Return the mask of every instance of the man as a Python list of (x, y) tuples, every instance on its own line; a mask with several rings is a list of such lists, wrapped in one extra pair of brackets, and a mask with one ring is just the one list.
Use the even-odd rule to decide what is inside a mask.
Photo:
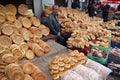
[(89, 17), (91, 17), (95, 16), (95, 8), (92, 0), (90, 0), (88, 6), (88, 11)]
[(80, 9), (80, 4), (79, 0), (74, 0), (74, 1), (71, 6), (73, 9)]
[(58, 18), (59, 7), (56, 5), (55, 4), (52, 8), (53, 11), (52, 12), (49, 16), (48, 19), (49, 27), (51, 34), (58, 36), (57, 37), (57, 42), (65, 46), (66, 46), (66, 40), (67, 40), (69, 36), (65, 33), (61, 33), (60, 26), (60, 24)]
[(103, 6), (102, 11), (102, 15), (104, 22), (107, 22), (108, 21), (108, 17), (110, 5), (107, 4)]
[(120, 11), (120, 3), (117, 8), (118, 11)]

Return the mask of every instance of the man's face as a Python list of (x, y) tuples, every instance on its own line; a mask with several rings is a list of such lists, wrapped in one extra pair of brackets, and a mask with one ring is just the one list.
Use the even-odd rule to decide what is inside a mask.
[(53, 9), (53, 13), (57, 15), (59, 10), (59, 7), (58, 6), (54, 6)]

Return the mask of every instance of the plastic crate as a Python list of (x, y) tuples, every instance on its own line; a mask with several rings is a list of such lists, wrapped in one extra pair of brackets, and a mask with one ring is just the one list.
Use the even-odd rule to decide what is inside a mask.
[(118, 43), (111, 41), (111, 46), (112, 48), (116, 47), (120, 48), (120, 43)]
[(87, 56), (88, 58), (93, 60), (102, 64), (106, 64), (108, 59), (108, 56), (110, 52), (110, 49), (109, 48), (105, 48), (100, 46), (94, 46), (91, 48), (95, 49), (93, 48), (98, 48), (100, 50), (108, 52), (107, 53), (107, 54), (106, 58), (101, 58), (93, 56), (88, 53)]
[[(111, 74), (115, 76), (120, 77), (120, 67), (115, 66), (114, 63), (109, 63), (107, 67), (111, 69), (112, 71), (112, 73)], [(115, 64), (116, 64), (116, 63), (115, 62)], [(113, 64), (113, 65), (112, 66), (112, 64)]]
[(120, 77), (120, 68), (113, 65), (109, 65), (112, 63), (116, 64), (120, 64), (120, 57), (117, 56), (110, 53), (109, 58), (108, 56), (108, 60), (107, 64), (108, 62), (107, 67), (109, 68), (113, 71), (112, 72), (111, 74), (115, 76)]
[(119, 20), (117, 25), (120, 26), (120, 22)]

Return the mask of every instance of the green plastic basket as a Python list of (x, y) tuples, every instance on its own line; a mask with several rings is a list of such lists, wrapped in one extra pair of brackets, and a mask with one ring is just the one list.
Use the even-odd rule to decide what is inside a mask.
[(93, 56), (88, 53), (87, 56), (88, 58), (93, 60), (102, 64), (106, 64), (108, 59), (108, 56), (110, 52), (110, 48), (106, 48), (99, 46), (93, 46), (92, 49), (96, 48), (100, 50), (108, 52), (107, 53), (107, 54), (106, 58), (101, 58)]

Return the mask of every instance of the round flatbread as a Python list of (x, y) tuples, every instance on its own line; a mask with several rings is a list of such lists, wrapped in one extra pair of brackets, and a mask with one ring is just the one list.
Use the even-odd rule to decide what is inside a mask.
[(6, 36), (0, 36), (0, 46), (5, 48), (9, 48), (12, 44), (12, 42), (10, 38)]
[(49, 35), (50, 31), (50, 30), (47, 26), (45, 29), (44, 27), (41, 31), (42, 35), (46, 36)]
[(25, 41), (29, 41), (30, 39), (33, 35), (29, 30), (25, 28), (21, 28), (20, 31), (21, 34)]
[(0, 23), (1, 23), (5, 22), (6, 18), (5, 20), (5, 14), (0, 12)]
[(39, 19), (35, 17), (31, 17), (30, 19), (33, 25), (37, 27), (40, 25), (40, 20)]
[(16, 16), (11, 12), (6, 12), (6, 18), (7, 20), (12, 22), (16, 20)]
[(29, 74), (25, 74), (25, 79), (23, 80), (33, 80), (33, 79)]
[(34, 52), (31, 50), (27, 50), (25, 54), (25, 57), (28, 59), (33, 59), (35, 56)]
[(21, 4), (18, 6), (18, 10), (19, 14), (23, 15), (28, 9), (27, 5), (23, 4)]
[(23, 37), (19, 34), (14, 34), (10, 36), (12, 40), (15, 44), (20, 44), (24, 42), (24, 41)]
[(41, 38), (42, 36), (41, 30), (38, 29), (33, 33), (34, 37), (38, 37)]
[(35, 69), (34, 65), (31, 63), (27, 61), (28, 62), (24, 61), (26, 62), (23, 62), (21, 66), (24, 72), (24, 73), (28, 74), (32, 74)]
[(7, 4), (5, 7), (7, 12), (12, 12), (15, 16), (17, 14), (17, 10), (15, 6), (12, 4)]
[(2, 28), (2, 33), (9, 36), (10, 35), (13, 33), (13, 29), (11, 25), (5, 24), (4, 24)]
[(18, 28), (18, 29), (22, 28), (22, 25), (20, 21), (19, 20), (15, 20), (14, 23), (14, 27)]
[(18, 61), (16, 57), (14, 56), (12, 55), (14, 54), (5, 54), (2, 56), (2, 60), (5, 62), (11, 64), (9, 63), (14, 63)]
[(20, 47), (23, 52), (26, 52), (29, 48), (28, 44), (25, 42), (24, 42), (20, 44)]
[(6, 12), (6, 8), (2, 5), (0, 3), (0, 12), (5, 14)]
[(19, 49), (15, 48), (11, 50), (13, 51), (12, 52), (14, 56), (18, 59), (22, 59), (24, 57), (24, 53)]
[(23, 18), (22, 19), (22, 25), (26, 28), (30, 28), (32, 24), (31, 25), (31, 21), (27, 18), (25, 17)]

